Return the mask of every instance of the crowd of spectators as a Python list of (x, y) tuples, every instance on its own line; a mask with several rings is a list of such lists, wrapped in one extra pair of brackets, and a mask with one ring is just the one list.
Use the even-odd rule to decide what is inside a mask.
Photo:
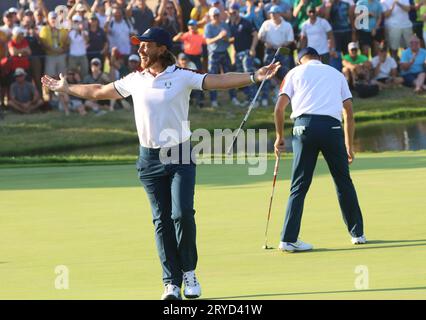
[[(63, 0), (65, 5), (49, 12), (43, 0), (18, 0), (17, 5), (2, 13), (2, 24), (0, 28), (1, 108), (8, 108), (20, 113), (29, 113), (41, 107), (57, 108), (69, 114), (71, 110), (83, 115), (90, 111), (100, 115), (118, 108), (131, 109), (131, 100), (113, 101), (85, 101), (65, 95), (54, 95), (41, 87), (40, 78), (44, 73), (53, 77), (64, 74), (70, 83), (108, 83), (139, 69), (140, 62), (136, 47), (131, 44), (131, 36), (143, 33), (152, 26), (162, 27), (170, 33), (174, 42), (172, 50), (180, 66), (210, 73), (234, 71), (251, 72), (262, 65), (270, 64), (278, 47), (287, 47), (292, 54), (277, 56), (282, 66), (276, 78), (266, 82), (261, 92), (260, 105), (266, 107), (273, 104), (279, 84), (287, 72), (297, 64), (294, 58), (296, 51), (309, 45), (317, 50), (322, 61), (343, 72), (351, 87), (356, 89), (359, 84), (375, 86), (382, 89), (404, 85), (412, 88), (417, 93), (425, 92), (425, 71), (426, 51), (423, 46), (426, 35), (426, 0), (214, 0), (160, 0), (150, 8), (144, 0)], [(256, 92), (256, 84), (239, 91), (229, 90), (230, 102), (236, 106), (246, 106)], [(192, 102), (199, 107), (205, 106), (208, 98), (201, 92), (194, 92)], [(217, 92), (211, 91), (209, 101), (210, 106), (219, 107)]]

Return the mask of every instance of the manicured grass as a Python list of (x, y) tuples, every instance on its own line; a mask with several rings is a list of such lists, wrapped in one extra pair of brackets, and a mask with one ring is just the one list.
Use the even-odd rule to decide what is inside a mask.
[[(42, 114), (22, 115), (7, 114), (6, 118), (0, 122), (0, 134), (1, 138), (0, 149), (0, 157), (37, 155), (78, 154), (113, 155), (122, 154), (133, 154), (137, 150), (138, 140), (135, 127), (133, 113), (121, 110), (99, 117), (92, 114), (84, 117), (74, 114), (66, 118), (62, 113), (52, 112)], [(414, 95), (410, 89), (402, 88), (401, 89), (384, 91), (377, 97), (366, 99), (354, 98), (354, 104), (355, 116), (358, 123), (375, 120), (416, 118), (426, 115), (426, 95)], [(222, 107), (216, 109), (206, 108), (202, 109), (190, 108), (191, 129), (204, 128), (211, 132), (215, 129), (234, 129), (238, 127), (247, 109), (229, 106), (226, 93), (222, 93)], [(274, 132), (273, 117), (273, 106), (267, 108), (258, 108), (253, 111), (247, 124), (247, 128), (264, 128), (271, 132)], [(287, 120), (290, 113), (290, 108), (287, 109)]]
[[(425, 247), (426, 243), (424, 228), (426, 224), (424, 193), (426, 177), (426, 152), (393, 152), (389, 153), (360, 155), (352, 167), (352, 175), (364, 214), (366, 234), (371, 243), (363, 246), (353, 246), (342, 222), (332, 181), (323, 160), (319, 161), (314, 180), (306, 201), (301, 238), (314, 244), (316, 251), (299, 254), (286, 254), (273, 250), (262, 250), (267, 210), (271, 187), (273, 160), (269, 161), (267, 174), (259, 176), (249, 176), (246, 165), (199, 165), (197, 173), (196, 206), (197, 212), (199, 257), (198, 274), (203, 287), (203, 298), (271, 299), (426, 299)], [(1, 245), (0, 250), (0, 299), (158, 299), (161, 293), (161, 273), (156, 253), (149, 207), (144, 191), (139, 185), (134, 165), (0, 168)], [(281, 164), (269, 232), (269, 245), (277, 247), (289, 187), (290, 159), (286, 158)], [(55, 268), (59, 264), (69, 268), (69, 290), (55, 290)], [(369, 290), (357, 290), (354, 285), (357, 266), (367, 266), (369, 275)]]

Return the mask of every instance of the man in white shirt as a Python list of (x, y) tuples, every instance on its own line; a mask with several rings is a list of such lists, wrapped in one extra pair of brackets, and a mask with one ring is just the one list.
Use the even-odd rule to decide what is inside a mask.
[(134, 33), (132, 25), (124, 18), (121, 8), (115, 6), (112, 10), (112, 17), (108, 15), (108, 18), (104, 26), (104, 31), (108, 36), (109, 46), (110, 50), (115, 47), (119, 50), (121, 54), (125, 56), (125, 61), (131, 53), (130, 35)]
[(88, 32), (84, 28), (83, 19), (78, 15), (74, 15), (72, 18), (72, 29), (68, 35), (70, 47), (69, 46), (69, 51), (68, 68), (78, 70), (82, 79), (84, 79), (88, 74), (88, 67), (87, 51), (86, 49), (89, 42), (89, 36)]
[[(361, 244), (366, 242), (363, 229), (363, 220), (356, 193), (349, 171), (349, 165), (354, 159), (353, 143), (354, 131), (354, 121), (352, 107), (352, 96), (345, 77), (333, 67), (323, 64), (319, 60), (319, 55), (314, 48), (307, 47), (299, 52), (298, 58), (300, 65), (291, 70), (282, 82), (280, 93), (275, 109), (275, 119), (276, 133), (275, 150), (276, 154), (285, 151), (283, 133), (285, 108), (291, 101), (292, 111), (291, 118), (295, 120), (293, 130), (293, 161), (291, 186), (286, 215), (279, 248), (283, 251), (293, 252), (311, 250), (313, 246), (298, 239), (305, 197), (311, 183), (319, 152), (323, 154), (334, 180), (341, 210), (347, 229), (351, 235), (353, 244)], [(344, 120), (344, 128), (342, 131), (342, 111)]]
[(388, 55), (388, 51), (386, 46), (380, 46), (377, 56), (373, 57), (371, 63), (373, 71), (373, 81), (378, 84), (381, 89), (382, 89), (397, 85), (402, 85), (404, 79), (398, 76), (397, 65), (396, 61), (392, 57)]
[[(274, 5), (269, 10), (270, 19), (263, 22), (258, 34), (259, 39), (264, 43), (265, 48), (264, 61), (264, 65), (270, 64), (278, 48), (283, 47), (291, 47), (294, 42), (294, 33), (291, 24), (284, 20), (281, 15), (281, 10), (280, 6)], [(294, 65), (292, 55), (278, 55), (277, 61), (281, 63), (282, 66), (277, 75), (280, 81), (285, 75)], [(263, 107), (268, 107), (268, 98), (271, 92), (271, 81), (265, 81), (261, 95), (261, 103)]]
[(310, 18), (302, 24), (300, 38), (301, 44), (301, 48), (304, 48), (308, 46), (313, 48), (319, 53), (322, 63), (329, 64), (330, 56), (337, 58), (333, 33), (332, 28), (328, 21), (320, 17), (317, 17), (316, 10), (315, 6), (312, 5), (307, 7), (307, 13)]
[[(396, 60), (398, 60), (398, 51), (400, 47), (407, 48), (409, 44), (410, 39), (413, 33), (412, 27), (412, 23), (409, 18), (410, 4), (410, 0), (381, 0), (384, 16), (385, 36), (391, 52), (392, 57)], [(401, 44), (401, 39), (402, 41), (402, 47)]]
[(190, 139), (191, 133), (188, 121), (189, 97), (192, 90), (219, 90), (242, 87), (273, 77), (280, 67), (279, 63), (264, 67), (252, 73), (201, 74), (192, 70), (183, 69), (175, 65), (175, 59), (171, 51), (173, 44), (170, 34), (162, 28), (150, 28), (142, 35), (132, 38), (132, 43), (139, 46), (138, 52), (141, 58), (141, 71), (134, 72), (121, 79), (106, 85), (97, 84), (85, 85), (69, 85), (61, 74), (59, 81), (45, 75), (42, 79), (43, 85), (51, 90), (93, 100), (120, 99), (133, 96), (135, 120), (140, 143), (140, 154), (137, 166), (140, 180), (149, 198), (154, 226), (158, 253), (163, 271), (164, 292), (162, 296), (163, 300), (174, 300), (181, 299), (181, 286), (184, 282), (184, 295), (188, 298), (198, 298), (201, 294), (201, 287), (195, 275), (195, 269), (197, 264), (196, 229), (194, 215), (195, 163), (191, 153)]

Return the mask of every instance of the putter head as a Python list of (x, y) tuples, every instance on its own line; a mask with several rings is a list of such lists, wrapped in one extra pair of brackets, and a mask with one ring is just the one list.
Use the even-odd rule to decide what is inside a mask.
[(265, 245), (262, 246), (262, 249), (267, 250), (273, 249), (271, 248), (273, 247), (269, 247), (269, 246), (265, 244)]

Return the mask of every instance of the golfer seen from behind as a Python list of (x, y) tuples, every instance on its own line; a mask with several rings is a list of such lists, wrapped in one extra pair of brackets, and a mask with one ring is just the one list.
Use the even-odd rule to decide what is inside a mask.
[(140, 143), (140, 153), (137, 165), (140, 180), (149, 198), (155, 230), (155, 238), (163, 274), (164, 292), (161, 298), (166, 300), (181, 299), (181, 286), (184, 282), (184, 295), (188, 298), (198, 298), (201, 294), (201, 288), (194, 271), (197, 265), (196, 230), (194, 215), (195, 164), (190, 155), (191, 151), (190, 140), (191, 133), (188, 124), (189, 99), (192, 90), (216, 90), (242, 87), (273, 77), (279, 68), (279, 63), (264, 67), (253, 73), (200, 74), (194, 71), (180, 68), (175, 65), (175, 58), (171, 52), (172, 40), (169, 34), (163, 29), (154, 27), (146, 31), (143, 35), (132, 38), (132, 43), (139, 46), (138, 52), (141, 59), (141, 71), (134, 72), (123, 78), (107, 85), (69, 85), (61, 74), (59, 81), (45, 75), (42, 79), (43, 85), (53, 91), (62, 92), (85, 99), (94, 100), (119, 99), (132, 96), (134, 107), (135, 120)]
[[(319, 152), (323, 154), (333, 178), (343, 218), (354, 244), (361, 244), (366, 242), (363, 229), (363, 220), (356, 193), (349, 171), (349, 165), (354, 159), (353, 145), (354, 127), (354, 121), (352, 107), (352, 96), (344, 76), (332, 67), (321, 63), (319, 55), (315, 49), (308, 47), (299, 51), (298, 60), (300, 65), (292, 69), (286, 76), (282, 83), (275, 109), (275, 119), (276, 133), (275, 150), (277, 154), (285, 150), (283, 132), (285, 107), (291, 102), (292, 110), (291, 117), (294, 121), (292, 144), (293, 148), (293, 161), (290, 194), (288, 201), (285, 220), (281, 236), (280, 249), (289, 252), (311, 250), (313, 246), (298, 239), (305, 197), (311, 183)], [(344, 121), (344, 127), (342, 131), (342, 112)]]

